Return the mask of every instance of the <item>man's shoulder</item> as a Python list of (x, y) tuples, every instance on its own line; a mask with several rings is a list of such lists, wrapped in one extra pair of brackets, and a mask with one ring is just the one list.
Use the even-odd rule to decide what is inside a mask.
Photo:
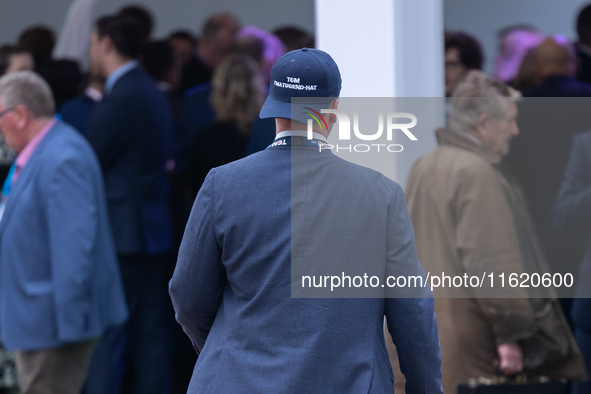
[(142, 124), (142, 127), (151, 127), (154, 120), (168, 119), (172, 122), (173, 113), (170, 101), (164, 92), (160, 91), (157, 87), (156, 82), (142, 70), (136, 68), (123, 75), (115, 84), (112, 89), (97, 105), (98, 110), (92, 110), (94, 115), (106, 116), (116, 118), (130, 118), (134, 120), (130, 123), (138, 122)]
[(58, 120), (52, 128), (44, 138), (48, 138), (46, 146), (41, 146), (42, 154), (41, 159), (47, 170), (53, 170), (65, 163), (70, 163), (73, 165), (78, 165), (85, 169), (89, 166), (96, 167), (98, 164), (94, 151), (87, 141), (80, 133), (67, 123)]
[(63, 103), (59, 110), (60, 114), (62, 114), (65, 112), (71, 112), (75, 113), (81, 109), (91, 108), (97, 103), (85, 95), (79, 95)]
[[(305, 164), (311, 168), (318, 167), (315, 174), (333, 182), (355, 189), (370, 189), (376, 192), (381, 191), (390, 195), (402, 190), (400, 185), (378, 171), (348, 161), (337, 156), (330, 152), (320, 152), (312, 151), (311, 154), (318, 155), (319, 160), (308, 160)], [(289, 148), (279, 149), (275, 148), (257, 152), (241, 159), (216, 168), (216, 173), (223, 177), (241, 178), (250, 176), (252, 174), (258, 174), (263, 170), (270, 174), (276, 173), (289, 177), (291, 168), (297, 160), (291, 155)]]
[(72, 126), (65, 122), (61, 120), (56, 120), (55, 124), (50, 132), (54, 132), (55, 136), (52, 140), (53, 143), (58, 144), (80, 144), (85, 146), (88, 145), (86, 140), (79, 131), (78, 131)]
[(138, 67), (136, 67), (121, 76), (115, 83), (110, 93), (105, 96), (105, 99), (119, 96), (132, 95), (138, 95), (145, 96), (146, 94), (151, 95), (165, 95), (157, 87), (155, 80)]
[(380, 188), (389, 193), (394, 191), (395, 192), (402, 191), (401, 186), (396, 182), (377, 170), (354, 163), (337, 156), (333, 156), (335, 157), (334, 163), (336, 172), (349, 182), (352, 182), (355, 186), (364, 187), (370, 187), (374, 190)]
[(491, 162), (482, 156), (474, 152), (457, 147), (446, 145), (440, 145), (433, 151), (419, 159), (413, 166), (409, 175), (408, 184), (415, 186), (419, 184), (430, 185), (443, 183), (456, 185), (479, 180), (494, 181), (498, 180), (498, 172)]
[(216, 172), (219, 174), (233, 175), (238, 177), (242, 177), (247, 173), (261, 167), (272, 168), (273, 164), (278, 164), (278, 157), (281, 161), (281, 157), (268, 150), (263, 150), (223, 165), (215, 168)]
[(461, 170), (475, 170), (475, 171), (492, 168), (491, 164), (486, 158), (479, 154), (466, 149), (450, 145), (440, 145), (435, 149), (418, 160), (415, 166), (419, 166), (433, 170), (449, 171), (450, 168)]

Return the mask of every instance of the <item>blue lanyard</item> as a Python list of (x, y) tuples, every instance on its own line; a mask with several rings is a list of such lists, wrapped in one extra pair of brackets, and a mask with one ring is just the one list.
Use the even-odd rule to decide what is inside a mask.
[(12, 179), (16, 169), (16, 164), (14, 161), (13, 163), (6, 178), (2, 188), (2, 195), (5, 199), (9, 196), (12, 183)]
[(320, 146), (323, 148), (328, 148), (329, 144), (322, 140), (316, 139), (309, 140), (305, 137), (295, 136), (291, 136), (289, 137), (285, 137), (276, 139), (267, 149), (282, 146)]

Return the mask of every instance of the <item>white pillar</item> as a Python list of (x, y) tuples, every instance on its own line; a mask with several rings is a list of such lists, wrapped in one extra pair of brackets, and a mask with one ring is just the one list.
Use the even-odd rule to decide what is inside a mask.
[(352, 0), (316, 0), (316, 21), (315, 32), (317, 48), (328, 52), (334, 59), (338, 65), (343, 79), (342, 97), (393, 97), (395, 93), (394, 32), (394, 2), (390, 0), (370, 0), (366, 1)]
[[(318, 48), (329, 53), (339, 66), (342, 76), (342, 97), (444, 97), (443, 22), (443, 0), (316, 0), (316, 42)], [(385, 174), (404, 186), (412, 164), (420, 157), (436, 146), (434, 130), (444, 124), (444, 108), (442, 100), (440, 106), (434, 106), (428, 116), (421, 115), (418, 120), (422, 134), (417, 142), (404, 142), (405, 152), (389, 156), (392, 171)], [(424, 99), (411, 102), (417, 105), (426, 104)]]
[(443, 58), (444, 46), (443, 0), (394, 0), (394, 56), (396, 63), (395, 75), (396, 85), (395, 94), (399, 97), (444, 97), (444, 62)]

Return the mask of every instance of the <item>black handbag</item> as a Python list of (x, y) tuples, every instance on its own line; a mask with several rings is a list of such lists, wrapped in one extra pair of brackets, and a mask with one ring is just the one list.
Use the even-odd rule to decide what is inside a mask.
[(537, 379), (529, 380), (524, 377), (519, 376), (515, 379), (509, 379), (502, 377), (490, 379), (472, 379), (467, 382), (463, 382), (458, 384), (457, 394), (568, 394), (566, 383), (561, 381), (553, 381), (543, 377)]

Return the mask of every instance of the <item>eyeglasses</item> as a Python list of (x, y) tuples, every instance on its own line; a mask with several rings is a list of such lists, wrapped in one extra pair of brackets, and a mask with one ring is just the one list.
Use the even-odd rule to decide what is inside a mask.
[(10, 107), (12, 108), (8, 108), (2, 111), (0, 111), (0, 118), (9, 113), (15, 109), (14, 107)]

